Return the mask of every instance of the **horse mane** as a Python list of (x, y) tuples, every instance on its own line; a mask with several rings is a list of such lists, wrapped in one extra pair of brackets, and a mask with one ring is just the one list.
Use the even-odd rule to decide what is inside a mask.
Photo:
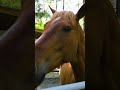
[(85, 61), (85, 34), (81, 27), (80, 28), (80, 24), (78, 28), (79, 32), (79, 48), (78, 46), (79, 50), (78, 51), (80, 58), (81, 59), (84, 61)]
[(55, 18), (60, 17), (65, 20), (69, 22), (71, 22), (69, 23), (73, 26), (71, 27), (75, 27), (76, 25), (76, 18), (75, 14), (71, 11), (62, 11), (58, 12), (55, 12), (51, 19), (52, 20), (57, 19)]

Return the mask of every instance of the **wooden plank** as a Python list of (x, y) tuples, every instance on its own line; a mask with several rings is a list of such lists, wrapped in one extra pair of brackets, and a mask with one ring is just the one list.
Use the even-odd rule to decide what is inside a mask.
[(0, 7), (0, 13), (6, 14), (14, 16), (19, 16), (21, 11), (21, 10), (14, 9), (1, 6)]
[(36, 29), (35, 32), (35, 38), (39, 38), (43, 31), (39, 30)]
[(85, 89), (85, 81), (81, 81), (83, 82), (79, 82), (65, 85), (57, 86), (49, 88), (41, 89), (38, 87), (37, 90), (78, 90)]

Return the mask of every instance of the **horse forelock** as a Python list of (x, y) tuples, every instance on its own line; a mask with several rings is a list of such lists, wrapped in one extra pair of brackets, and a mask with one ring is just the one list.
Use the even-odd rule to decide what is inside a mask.
[(55, 20), (56, 18), (61, 17), (61, 19), (65, 20), (70, 23), (72, 27), (76, 27), (77, 23), (76, 21), (76, 17), (74, 13), (70, 11), (62, 11), (58, 12), (54, 13), (54, 14), (51, 19), (51, 20)]
[(60, 20), (62, 20), (66, 22), (75, 30), (81, 29), (82, 28), (77, 28), (80, 26), (78, 21), (76, 21), (76, 15), (71, 11), (62, 11), (58, 12), (55, 12), (51, 18), (51, 20), (46, 23), (45, 26), (45, 31), (50, 27), (55, 25), (53, 24), (59, 23)]
[(61, 17), (57, 17), (56, 19), (52, 21), (51, 25), (52, 25), (61, 19)]

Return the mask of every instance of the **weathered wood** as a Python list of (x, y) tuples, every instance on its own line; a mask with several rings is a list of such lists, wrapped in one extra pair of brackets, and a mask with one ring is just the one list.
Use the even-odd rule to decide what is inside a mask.
[(35, 43), (34, 36), (34, 25), (35, 27), (34, 18), (34, 9), (35, 11), (34, 4), (34, 0), (27, 0), (25, 6), (29, 6), (26, 8), (22, 9), (22, 12), (20, 16), (14, 24), (1, 36), (0, 37), (0, 72), (1, 70), (0, 77), (0, 90), (33, 90), (35, 89), (33, 80), (34, 74), (34, 70), (35, 66), (34, 62), (34, 41)]
[(16, 20), (19, 15), (20, 15), (21, 11), (22, 10), (10, 8), (2, 6), (0, 6), (0, 30), (7, 30)]
[(0, 13), (6, 14), (14, 16), (19, 16), (21, 11), (16, 9), (9, 8), (1, 6), (0, 7)]
[(86, 45), (85, 49), (86, 49), (85, 53), (86, 69), (86, 81), (87, 85), (86, 89), (89, 90), (120, 90), (120, 50), (120, 24), (119, 24), (117, 16), (110, 2), (110, 0), (86, 0), (87, 10), (85, 22), (85, 27)]

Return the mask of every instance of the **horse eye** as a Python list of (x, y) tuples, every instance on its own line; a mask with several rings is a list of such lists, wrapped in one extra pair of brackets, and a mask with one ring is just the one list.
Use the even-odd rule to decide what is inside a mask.
[(66, 26), (64, 29), (65, 32), (70, 32), (72, 30), (70, 26)]

